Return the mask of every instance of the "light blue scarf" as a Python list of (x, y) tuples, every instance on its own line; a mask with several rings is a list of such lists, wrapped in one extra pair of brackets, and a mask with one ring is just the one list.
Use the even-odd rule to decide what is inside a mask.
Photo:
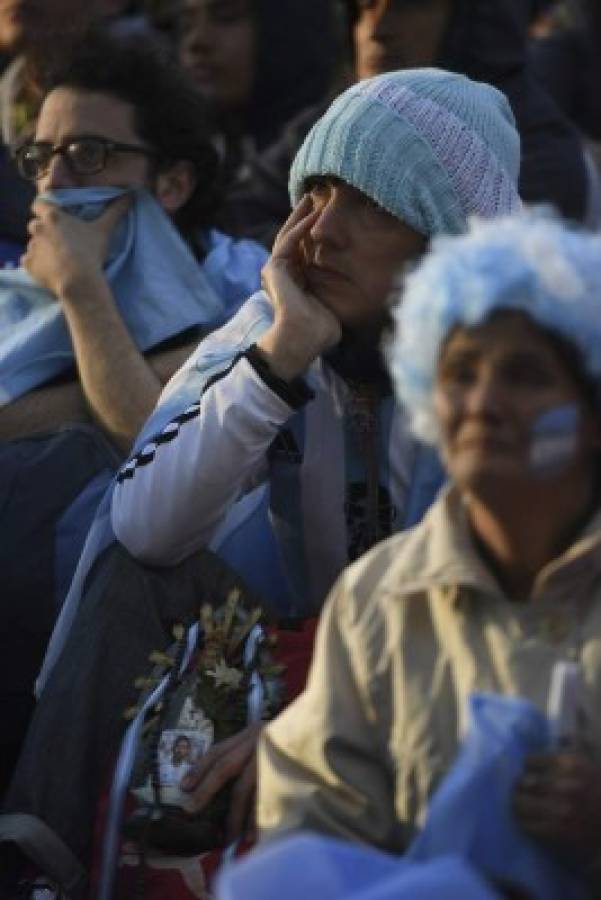
[[(105, 271), (119, 310), (138, 348), (145, 351), (191, 327), (205, 324), (216, 326), (227, 320), (249, 294), (259, 286), (260, 269), (268, 256), (262, 247), (250, 241), (234, 241), (213, 230), (206, 235), (207, 255), (201, 266), (154, 198), (147, 191), (135, 191), (132, 205), (116, 228), (111, 239)], [(36, 283), (23, 268), (0, 270), (0, 405), (16, 399), (70, 368), (75, 360), (61, 305), (52, 294)], [(59, 189), (40, 198), (61, 207), (87, 221), (97, 218), (111, 201), (129, 191), (123, 188)]]

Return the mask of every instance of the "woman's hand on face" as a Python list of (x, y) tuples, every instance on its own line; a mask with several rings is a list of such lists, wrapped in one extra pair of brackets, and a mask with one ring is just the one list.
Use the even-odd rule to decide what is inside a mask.
[(106, 255), (110, 236), (116, 224), (131, 203), (127, 195), (115, 201), (93, 222), (84, 221), (51, 204), (39, 200), (34, 203), (32, 209), (34, 216), (30, 221), (28, 227), (30, 239), (21, 263), (35, 280), (58, 298), (76, 302), (80, 290), (85, 295), (87, 286), (102, 277), (102, 268)]
[(527, 761), (524, 773), (517, 783), (513, 799), (514, 812), (522, 829), (530, 836), (584, 862), (590, 862), (601, 853), (601, 766), (580, 750), (566, 750), (557, 753), (531, 756)]
[(276, 237), (271, 256), (262, 273), (263, 285), (274, 307), (274, 323), (257, 344), (266, 357), (274, 373), (285, 380), (291, 380), (305, 371), (312, 361), (339, 342), (341, 337), (341, 326), (337, 318), (308, 290), (304, 274), (303, 240), (308, 234), (318, 215), (312, 208), (310, 197), (305, 196), (292, 213)]

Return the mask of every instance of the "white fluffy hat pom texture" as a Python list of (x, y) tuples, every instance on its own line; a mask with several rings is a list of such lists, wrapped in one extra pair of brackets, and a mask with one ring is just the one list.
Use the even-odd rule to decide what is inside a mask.
[(393, 312), (395, 332), (386, 349), (389, 368), (398, 398), (407, 411), (415, 435), (429, 443), (437, 443), (438, 437), (433, 405), (433, 390), (440, 352), (446, 338), (456, 326), (474, 326), (482, 323), (495, 312), (504, 309), (522, 311), (543, 327), (559, 335), (576, 347), (582, 359), (584, 368), (593, 381), (601, 380), (601, 235), (591, 234), (564, 224), (548, 210), (537, 209), (491, 221), (472, 220), (467, 233), (461, 236), (435, 238), (430, 252), (405, 280)]

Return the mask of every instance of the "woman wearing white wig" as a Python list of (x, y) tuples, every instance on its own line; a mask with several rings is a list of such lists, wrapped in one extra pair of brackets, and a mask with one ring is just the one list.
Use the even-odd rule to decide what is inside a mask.
[(579, 747), (531, 759), (514, 795), (514, 812), (525, 833), (588, 864), (601, 857), (601, 515), (599, 490), (601, 431), (597, 385), (601, 376), (601, 238), (574, 232), (546, 216), (530, 214), (486, 224), (473, 224), (467, 236), (436, 240), (433, 251), (407, 280), (389, 358), (396, 390), (420, 436), (439, 445), (451, 480), (420, 526), (382, 543), (343, 573), (331, 594), (321, 621), (314, 663), (305, 693), (267, 728), (260, 756), (258, 818), (264, 837), (305, 828), (361, 841), (392, 851), (402, 851), (423, 819), (431, 793), (456, 758), (468, 694), (476, 690), (525, 697), (545, 711), (553, 666), (564, 659), (580, 664), (584, 683)]

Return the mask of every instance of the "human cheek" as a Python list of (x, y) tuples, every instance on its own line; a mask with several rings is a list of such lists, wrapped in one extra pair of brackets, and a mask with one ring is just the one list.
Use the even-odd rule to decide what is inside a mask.
[[(365, 292), (374, 308), (379, 310), (389, 308), (393, 291), (398, 280), (400, 266), (397, 253), (384, 252), (376, 255), (372, 254), (366, 255), (365, 236), (366, 231), (362, 228), (360, 219), (357, 219), (358, 228), (348, 232), (355, 251), (348, 254), (348, 261), (357, 279), (364, 287)], [(374, 240), (378, 240), (374, 234)]]
[(463, 404), (461, 392), (457, 388), (443, 387), (439, 387), (435, 389), (433, 401), (434, 413), (444, 442), (449, 444), (456, 433), (462, 419), (462, 412)]

